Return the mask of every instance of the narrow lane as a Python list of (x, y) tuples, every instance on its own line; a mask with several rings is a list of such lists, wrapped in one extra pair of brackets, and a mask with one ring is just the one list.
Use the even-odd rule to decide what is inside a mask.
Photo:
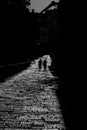
[[(4, 83), (0, 85), (0, 111), (1, 117), (0, 117), (2, 121), (0, 121), (0, 128), (4, 128), (5, 127), (9, 128), (9, 130), (19, 130), (20, 128), (24, 130), (26, 129), (39, 130), (65, 130), (65, 127), (63, 117), (60, 108), (59, 100), (58, 99), (55, 92), (55, 86), (57, 86), (58, 85), (53, 82), (55, 79), (55, 78), (50, 71), (48, 67), (47, 68), (45, 72), (42, 66), (42, 68), (40, 72), (38, 69), (38, 62), (39, 58), (31, 63), (31, 66), (22, 72), (17, 75), (13, 77), (9, 80)], [(3, 111), (4, 109), (4, 113)]]

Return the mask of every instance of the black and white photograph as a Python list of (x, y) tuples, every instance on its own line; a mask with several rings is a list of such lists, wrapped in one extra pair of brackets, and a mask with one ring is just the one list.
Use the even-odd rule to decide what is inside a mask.
[(74, 59), (76, 57), (74, 48), (75, 44), (73, 31), (73, 22), (71, 19), (73, 16), (69, 13), (72, 9), (71, 2), (66, 11), (65, 10), (64, 0), (0, 0), (0, 130), (80, 130), (81, 126), (77, 124), (77, 118), (79, 110), (75, 107), (79, 104), (77, 90), (75, 82), (75, 76), (76, 74), (74, 69), (76, 65)]

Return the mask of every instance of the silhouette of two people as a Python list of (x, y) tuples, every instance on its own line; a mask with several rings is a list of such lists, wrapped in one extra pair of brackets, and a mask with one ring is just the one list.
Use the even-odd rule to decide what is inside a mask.
[(43, 65), (44, 71), (46, 71), (47, 67), (47, 62), (46, 58), (43, 62), (42, 60), (41, 57), (39, 61), (38, 62), (38, 67), (40, 72), (42, 68)]

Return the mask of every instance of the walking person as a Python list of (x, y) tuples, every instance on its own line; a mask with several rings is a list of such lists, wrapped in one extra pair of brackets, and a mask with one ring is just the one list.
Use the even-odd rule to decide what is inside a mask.
[(46, 58), (43, 62), (44, 71), (48, 70), (47, 69), (47, 62)]
[(42, 59), (40, 58), (38, 62), (38, 66), (40, 72), (41, 71), (42, 65)]

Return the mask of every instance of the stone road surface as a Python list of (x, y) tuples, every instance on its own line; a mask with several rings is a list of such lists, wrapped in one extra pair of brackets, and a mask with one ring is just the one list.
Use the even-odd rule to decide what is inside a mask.
[(5, 83), (0, 84), (0, 130), (44, 130), (65, 130), (65, 127), (63, 117), (60, 108), (59, 100), (58, 100), (54, 89), (56, 84), (53, 82), (55, 79), (55, 78), (50, 71), (48, 67), (47, 69), (48, 70), (44, 72), (43, 69), (43, 67), (41, 71), (38, 70), (38, 62), (39, 58), (31, 63), (31, 66), (25, 70), (14, 76), (9, 78)]

